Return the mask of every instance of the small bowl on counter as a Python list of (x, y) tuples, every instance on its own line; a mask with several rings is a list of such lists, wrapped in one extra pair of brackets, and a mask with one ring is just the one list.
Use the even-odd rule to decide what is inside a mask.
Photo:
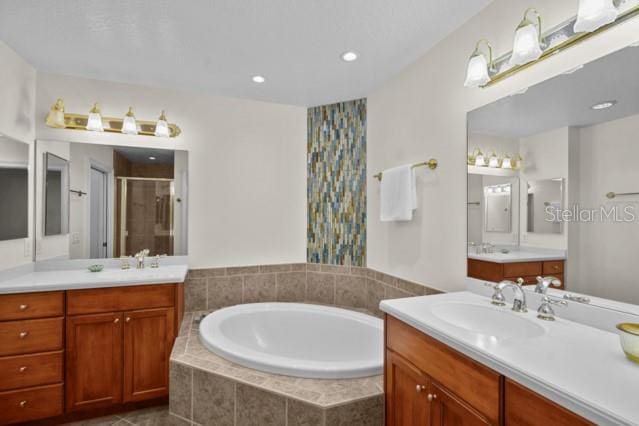
[(88, 267), (88, 270), (91, 272), (100, 272), (104, 269), (104, 265), (96, 264)]
[(615, 327), (618, 329), (622, 348), (628, 359), (636, 363), (639, 363), (639, 323), (620, 323)]

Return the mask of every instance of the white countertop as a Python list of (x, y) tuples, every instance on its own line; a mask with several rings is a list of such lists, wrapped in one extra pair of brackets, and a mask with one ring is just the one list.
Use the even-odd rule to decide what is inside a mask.
[(66, 290), (124, 286), (184, 282), (189, 267), (185, 265), (162, 265), (158, 268), (152, 268), (123, 270), (109, 266), (102, 271), (93, 273), (85, 269), (78, 269), (34, 271), (0, 282), (0, 294), (61, 290)]
[(496, 251), (493, 253), (476, 253), (468, 252), (468, 258), (473, 259), (497, 263), (531, 262), (542, 261), (565, 260), (565, 254), (549, 252), (537, 252), (521, 250), (514, 250), (507, 253), (503, 253)]
[[(525, 315), (545, 329), (546, 333), (538, 337), (526, 338), (514, 338), (501, 340), (471, 332), (447, 322), (434, 315), (431, 310), (436, 305), (448, 303), (466, 303), (491, 306), (488, 298), (468, 292), (459, 292), (430, 296), (381, 301), (380, 309), (517, 382), (598, 424), (639, 424), (639, 405), (636, 400), (639, 393), (639, 365), (633, 363), (626, 358), (620, 347), (619, 338), (616, 334), (559, 318), (552, 322), (537, 320), (535, 309), (530, 309)], [(508, 307), (493, 307), (509, 311)]]

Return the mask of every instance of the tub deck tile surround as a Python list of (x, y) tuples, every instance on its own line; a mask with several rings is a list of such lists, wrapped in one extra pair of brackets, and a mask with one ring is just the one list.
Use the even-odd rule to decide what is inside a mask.
[(424, 285), (379, 272), (365, 267), (300, 263), (296, 264), (264, 265), (202, 269), (193, 269), (189, 271), (185, 285), (185, 299), (186, 311), (209, 311), (243, 303), (275, 301), (317, 303), (352, 308), (364, 308), (378, 317), (383, 317), (378, 308), (380, 300), (421, 295), (437, 294), (439, 291)]

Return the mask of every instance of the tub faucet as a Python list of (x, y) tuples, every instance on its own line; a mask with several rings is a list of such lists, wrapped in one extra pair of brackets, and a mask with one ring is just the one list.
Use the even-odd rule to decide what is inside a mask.
[(501, 282), (494, 286), (495, 292), (492, 298), (492, 303), (501, 306), (505, 305), (505, 298), (502, 292), (504, 288), (511, 288), (515, 294), (512, 309), (515, 312), (519, 312), (523, 313), (527, 312), (526, 299), (525, 291), (523, 289), (522, 285), (524, 281), (520, 277), (515, 284), (515, 282), (508, 280), (501, 281)]
[(150, 253), (149, 249), (144, 249), (134, 255), (137, 261), (136, 265), (137, 269), (144, 269), (145, 265), (145, 257)]

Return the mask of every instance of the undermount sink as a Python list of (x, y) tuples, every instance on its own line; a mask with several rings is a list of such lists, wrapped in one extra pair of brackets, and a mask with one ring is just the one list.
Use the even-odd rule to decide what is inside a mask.
[(493, 337), (500, 340), (514, 338), (529, 338), (541, 336), (545, 333), (545, 329), (530, 319), (519, 314), (513, 313), (489, 306), (484, 306), (466, 303), (445, 303), (431, 307), (433, 315), (441, 320), (459, 328), (478, 334)]

